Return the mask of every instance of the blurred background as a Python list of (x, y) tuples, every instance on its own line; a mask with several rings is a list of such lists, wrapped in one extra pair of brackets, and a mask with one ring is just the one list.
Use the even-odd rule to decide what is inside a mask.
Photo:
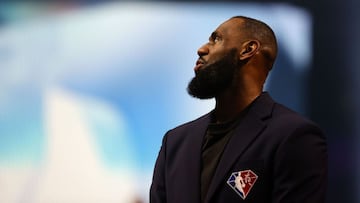
[(148, 202), (148, 194), (155, 160), (161, 144), (161, 140), (166, 131), (180, 124), (194, 119), (211, 110), (214, 104), (213, 100), (199, 101), (188, 96), (186, 90), (187, 84), (194, 75), (193, 70), (197, 57), (196, 52), (218, 25), (232, 16), (243, 15), (263, 20), (273, 28), (278, 38), (280, 49), (277, 61), (266, 84), (266, 89), (277, 101), (290, 107), (318, 123), (327, 134), (329, 149), (329, 185), (327, 202), (360, 202), (359, 154), (360, 116), (359, 101), (360, 73), (360, 24), (356, 21), (360, 16), (357, 10), (360, 4), (354, 0), (317, 2), (313, 1), (261, 1), (132, 1), (100, 2), (96, 1), (32, 3), (0, 3), (0, 203), (47, 203), (52, 202), (71, 203), (84, 202), (133, 203)]

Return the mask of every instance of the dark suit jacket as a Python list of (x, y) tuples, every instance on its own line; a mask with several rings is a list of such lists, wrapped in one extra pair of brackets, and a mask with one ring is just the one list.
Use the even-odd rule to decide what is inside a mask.
[[(267, 93), (263, 93), (254, 102), (240, 124), (236, 128), (233, 134), (225, 148), (214, 175), (206, 197), (205, 202), (210, 203), (250, 202), (255, 203), (292, 203), (296, 202), (307, 203), (324, 203), (327, 184), (327, 150), (325, 138), (320, 129), (313, 123), (285, 107), (273, 101)], [(150, 193), (150, 203), (200, 203), (200, 195), (201, 147), (211, 116), (207, 114), (193, 121), (180, 126), (167, 132), (163, 139), (162, 146), (156, 162)], [(233, 173), (244, 172), (250, 169), (257, 177), (255, 182), (251, 182), (252, 186), (244, 200), (227, 182)]]

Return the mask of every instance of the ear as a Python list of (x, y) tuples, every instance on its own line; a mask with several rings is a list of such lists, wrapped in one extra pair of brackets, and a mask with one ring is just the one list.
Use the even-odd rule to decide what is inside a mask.
[(243, 44), (240, 53), (240, 57), (239, 55), (240, 60), (243, 60), (251, 57), (259, 50), (260, 46), (260, 42), (256, 40), (250, 40), (252, 41), (247, 41), (244, 43)]

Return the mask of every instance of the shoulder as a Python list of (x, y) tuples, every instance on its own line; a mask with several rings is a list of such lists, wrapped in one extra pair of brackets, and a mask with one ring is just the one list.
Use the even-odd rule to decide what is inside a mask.
[(211, 112), (209, 113), (204, 115), (196, 119), (180, 125), (172, 129), (168, 130), (163, 138), (163, 144), (167, 143), (168, 144), (183, 143), (192, 142), (195, 140), (201, 140), (203, 135), (204, 135), (208, 125), (210, 121), (210, 116)]
[[(327, 144), (326, 143), (326, 136), (318, 125), (312, 121), (298, 113), (276, 102), (273, 109), (272, 117), (268, 120), (268, 124), (264, 134), (268, 141), (275, 144), (274, 145), (277, 157), (283, 157), (278, 160), (289, 159), (299, 160), (306, 157), (313, 156), (314, 161), (326, 159)], [(312, 159), (307, 160), (311, 161)]]
[(273, 108), (272, 117), (269, 122), (270, 125), (275, 127), (278, 126), (279, 128), (295, 130), (301, 128), (307, 128), (320, 131), (320, 129), (318, 125), (309, 119), (304, 116), (281, 104), (277, 103), (275, 103)]
[(190, 131), (201, 126), (205, 125), (207, 126), (210, 121), (210, 116), (211, 112), (209, 113), (208, 113), (191, 121), (184, 123), (173, 128), (168, 131), (167, 134), (175, 134), (179, 133), (181, 134), (185, 132)]
[(261, 136), (264, 140), (268, 142), (273, 143), (275, 148), (280, 147), (285, 145), (294, 147), (294, 145), (308, 145), (312, 145), (319, 142), (324, 143), (326, 142), (326, 138), (323, 132), (317, 124), (304, 116), (285, 106), (274, 101), (272, 101), (271, 105), (268, 105), (268, 107), (262, 107), (269, 109), (266, 117), (262, 116), (262, 121), (266, 127), (263, 132)]
[(272, 99), (272, 97), (265, 91), (253, 104), (249, 112), (253, 116), (261, 120), (267, 127), (267, 132), (273, 132), (279, 136), (284, 135), (284, 136), (292, 134), (297, 129), (307, 128), (320, 130), (318, 126), (313, 122), (304, 116), (281, 104)]

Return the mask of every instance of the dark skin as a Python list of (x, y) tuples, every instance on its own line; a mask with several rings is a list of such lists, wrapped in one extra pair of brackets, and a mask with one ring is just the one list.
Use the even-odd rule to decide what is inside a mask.
[(245, 19), (237, 18), (231, 18), (219, 26), (211, 35), (208, 42), (198, 49), (199, 59), (195, 68), (195, 71), (202, 68), (204, 64), (210, 64), (218, 60), (233, 48), (236, 48), (238, 52), (238, 57), (240, 60), (246, 62), (239, 65), (238, 70), (234, 76), (233, 84), (215, 97), (216, 103), (215, 111), (216, 122), (225, 122), (233, 119), (238, 115), (262, 93), (264, 84), (271, 66), (275, 60), (264, 56), (276, 56), (276, 47), (272, 47), (258, 39), (251, 37), (251, 34), (247, 33), (239, 28)]

